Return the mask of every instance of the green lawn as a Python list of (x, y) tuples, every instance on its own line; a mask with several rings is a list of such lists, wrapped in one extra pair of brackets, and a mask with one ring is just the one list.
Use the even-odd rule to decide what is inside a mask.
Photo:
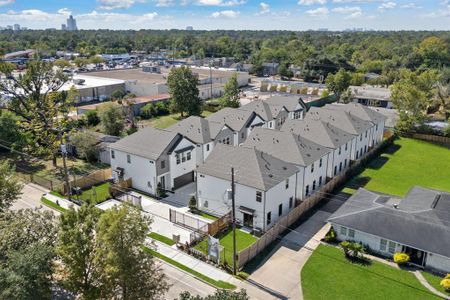
[(419, 299), (440, 299), (422, 286), (412, 273), (389, 266), (375, 261), (367, 266), (349, 262), (344, 256), (343, 252), (339, 249), (329, 246), (319, 245), (307, 262), (301, 272), (301, 281), (303, 293), (306, 300), (341, 299), (406, 299), (410, 300)]
[(215, 221), (219, 219), (218, 218), (207, 213), (200, 211), (199, 211), (195, 213), (202, 217), (207, 219)]
[(156, 257), (182, 270), (189, 273), (211, 285), (217, 288), (222, 289), (234, 289), (237, 287), (236, 286), (227, 282), (221, 281), (217, 281), (198, 272), (172, 259), (161, 254), (156, 251), (146, 247), (143, 247), (144, 251), (155, 257)]
[[(163, 129), (167, 128), (175, 124), (181, 120), (181, 115), (178, 113), (174, 114), (172, 114), (158, 117), (147, 120), (143, 120), (139, 122), (139, 125), (146, 126), (150, 126), (158, 128)], [(203, 117), (207, 117), (212, 113), (208, 111), (204, 111), (202, 114)]]
[(352, 179), (347, 185), (345, 191), (351, 191), (360, 187), (379, 192), (400, 196), (405, 196), (412, 186), (416, 185), (450, 192), (450, 152), (448, 148), (423, 141), (406, 138), (402, 138), (395, 141), (394, 145), (387, 148), (384, 154), (370, 162), (365, 171)]
[(64, 208), (49, 200), (43, 197), (41, 198), (41, 202), (45, 205), (62, 213), (66, 212), (67, 210)]
[(449, 295), (450, 297), (450, 292), (445, 290), (440, 284), (440, 283), (443, 278), (443, 276), (441, 277), (435, 275), (427, 272), (422, 272), (422, 274), (429, 283), (437, 290), (446, 295)]
[[(226, 233), (219, 237), (220, 243), (224, 248), (221, 254), (221, 260), (223, 263), (225, 259), (225, 261), (229, 266), (233, 265), (233, 237), (232, 230), (228, 230)], [(237, 252), (241, 251), (250, 246), (257, 241), (257, 238), (250, 234), (244, 232), (238, 229), (236, 231), (236, 240)], [(194, 248), (206, 254), (208, 251), (208, 246), (207, 239), (205, 239), (194, 247)]]
[(170, 246), (174, 245), (176, 243), (173, 240), (164, 236), (154, 232), (151, 232), (148, 236), (153, 239), (161, 242)]
[[(111, 198), (111, 196), (109, 192), (110, 183), (108, 182), (93, 187), (84, 191), (83, 192), (79, 197), (80, 200), (85, 201), (89, 200), (89, 199), (95, 202), (96, 203), (100, 203), (105, 201)], [(95, 194), (94, 192), (95, 189)]]

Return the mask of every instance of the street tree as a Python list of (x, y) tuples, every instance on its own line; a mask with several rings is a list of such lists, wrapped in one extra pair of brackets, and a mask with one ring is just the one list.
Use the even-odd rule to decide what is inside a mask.
[(20, 196), (23, 185), (18, 180), (14, 175), (14, 170), (12, 166), (6, 161), (0, 163), (0, 213), (9, 208), (13, 203)]
[(79, 131), (73, 134), (70, 139), (71, 145), (75, 146), (78, 156), (84, 159), (89, 162), (93, 163), (97, 161), (98, 159), (97, 155), (98, 151), (98, 147), (97, 146), (99, 142), (97, 136), (93, 133), (88, 131), (82, 130), (84, 131)]
[(238, 108), (240, 105), (240, 96), (239, 98), (240, 91), (236, 73), (235, 72), (225, 85), (224, 90), (224, 94), (220, 99), (220, 104), (223, 109), (223, 107), (227, 107)]
[(193, 74), (190, 68), (185, 66), (172, 68), (169, 74), (167, 82), (172, 101), (172, 111), (180, 113), (183, 118), (186, 113), (188, 117), (194, 115), (199, 116), (202, 111), (202, 103), (200, 97), (199, 99), (198, 81), (197, 77)]
[(114, 105), (110, 104), (112, 105), (107, 105), (100, 110), (100, 114), (101, 124), (104, 132), (109, 135), (120, 136), (124, 128), (124, 118), (121, 106)]
[(96, 258), (96, 229), (100, 214), (99, 210), (91, 204), (85, 204), (77, 210), (71, 209), (61, 216), (56, 251), (62, 263), (62, 270), (65, 275), (63, 279), (64, 286), (69, 290), (80, 296), (84, 299), (97, 299), (101, 293), (102, 285), (99, 279), (100, 275), (99, 261)]
[(41, 61), (33, 61), (28, 63), (26, 71), (23, 75), (17, 76), (13, 75), (14, 68), (11, 64), (5, 63), (0, 63), (0, 73), (5, 74), (8, 79), (0, 81), (0, 91), (11, 96), (11, 101), (7, 104), (6, 109), (17, 115), (20, 119), (19, 123), (22, 131), (29, 133), (33, 147), (29, 148), (34, 154), (48, 156), (53, 156), (53, 162), (56, 166), (56, 156), (60, 146), (62, 134), (67, 130), (68, 115), (72, 106), (77, 93), (73, 87), (70, 91), (60, 91), (61, 87), (70, 79), (58, 68), (54, 68), (52, 63)]
[(351, 77), (351, 76), (345, 69), (341, 68), (336, 74), (329, 74), (326, 79), (326, 83), (328, 90), (333, 91), (331, 92), (335, 93), (339, 98), (343, 92), (347, 90), (350, 85)]
[(205, 297), (195, 296), (186, 291), (180, 294), (179, 299), (180, 300), (246, 300), (250, 299), (245, 290), (243, 289), (242, 289), (239, 291), (217, 290), (213, 295), (209, 295)]
[(142, 247), (149, 232), (151, 221), (138, 210), (130, 205), (124, 205), (119, 208), (115, 207), (102, 214), (99, 220), (97, 230), (97, 237), (98, 248), (96, 252), (97, 258), (101, 265), (101, 270), (100, 279), (106, 288), (103, 291), (103, 297), (107, 298), (118, 297), (125, 300), (130, 299), (158, 299), (164, 295), (168, 288), (165, 275), (156, 264), (152, 256), (144, 252)]

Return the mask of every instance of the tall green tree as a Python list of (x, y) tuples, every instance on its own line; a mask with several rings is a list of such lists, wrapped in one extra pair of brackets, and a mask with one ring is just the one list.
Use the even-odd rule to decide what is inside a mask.
[(335, 93), (339, 98), (343, 92), (347, 90), (350, 85), (351, 80), (351, 76), (347, 71), (342, 68), (335, 74), (329, 74), (327, 78), (326, 79), (326, 83), (328, 90), (333, 91), (331, 92)]
[[(27, 140), (27, 133), (22, 131), (19, 125), (20, 121), (19, 118), (12, 113), (8, 111), (0, 111), (0, 143), (10, 148), (16, 149), (20, 149), (26, 146), (28, 141)], [(0, 148), (0, 152), (8, 150)]]
[(47, 299), (51, 298), (52, 279), (54, 252), (54, 248), (56, 233), (55, 219), (51, 212), (44, 212), (31, 210), (12, 211), (6, 211), (0, 214), (0, 299)]
[(106, 105), (105, 107), (101, 109), (100, 114), (101, 124), (104, 132), (109, 135), (120, 136), (125, 126), (124, 123), (124, 118), (121, 106), (110, 105)]
[(68, 211), (61, 216), (56, 251), (62, 262), (63, 266), (63, 271), (65, 275), (63, 281), (66, 288), (85, 299), (97, 299), (101, 293), (102, 285), (100, 278), (100, 267), (99, 262), (96, 258), (96, 229), (100, 214), (99, 210), (92, 205), (82, 205), (78, 211), (72, 209)]
[(20, 119), (20, 126), (22, 131), (29, 133), (32, 139), (33, 147), (29, 147), (34, 154), (43, 155), (53, 155), (53, 161), (56, 166), (56, 156), (60, 146), (61, 134), (67, 130), (68, 116), (76, 95), (76, 90), (72, 89), (68, 92), (60, 91), (61, 87), (70, 79), (58, 68), (54, 68), (52, 63), (41, 61), (32, 61), (27, 64), (26, 72), (20, 76), (13, 74), (14, 68), (11, 64), (0, 62), (0, 73), (5, 74), (8, 79), (0, 81), (0, 91), (12, 96), (11, 100), (7, 105), (7, 109), (16, 114)]
[(220, 104), (223, 109), (223, 107), (227, 107), (238, 108), (240, 105), (240, 100), (239, 93), (240, 95), (240, 90), (237, 78), (237, 74), (235, 72), (225, 85), (224, 90), (224, 94), (220, 99)]
[(207, 297), (194, 296), (192, 295), (188, 292), (187, 291), (180, 294), (179, 300), (246, 300), (250, 299), (245, 290), (242, 289), (239, 291), (217, 290), (213, 295), (205, 296)]
[(119, 295), (121, 299), (156, 299), (162, 297), (167, 290), (168, 286), (164, 275), (151, 256), (144, 252), (142, 248), (150, 227), (150, 220), (146, 217), (137, 209), (129, 205), (125, 205), (119, 208), (115, 207), (102, 214), (99, 221), (97, 231), (97, 239), (98, 243), (97, 258), (101, 265), (101, 274), (100, 279), (107, 288), (103, 290), (103, 297), (110, 298)]
[(87, 131), (83, 130), (72, 134), (71, 139), (71, 143), (76, 149), (78, 157), (82, 158), (89, 162), (93, 163), (98, 161), (98, 144), (99, 142), (97, 137), (94, 133)]
[(0, 213), (9, 208), (13, 203), (20, 196), (21, 192), (23, 186), (14, 175), (14, 170), (12, 166), (6, 161), (0, 163)]
[(171, 95), (173, 111), (181, 113), (182, 118), (186, 113), (189, 117), (193, 115), (198, 116), (202, 113), (202, 100), (199, 98), (198, 81), (197, 77), (193, 74), (190, 68), (185, 66), (174, 68), (172, 68), (169, 74), (167, 82), (170, 95)]

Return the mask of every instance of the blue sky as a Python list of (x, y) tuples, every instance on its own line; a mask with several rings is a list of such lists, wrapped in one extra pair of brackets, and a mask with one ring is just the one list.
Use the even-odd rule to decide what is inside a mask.
[(183, 29), (187, 26), (192, 26), (196, 29), (241, 29), (264, 30), (303, 30), (325, 28), (332, 30), (341, 30), (349, 28), (362, 28), (380, 30), (450, 30), (450, 0), (266, 0), (262, 1), (246, 0), (0, 0), (0, 26), (17, 23), (23, 26), (39, 29), (48, 28), (59, 28), (69, 14), (74, 14), (80, 29), (170, 29), (174, 28)]

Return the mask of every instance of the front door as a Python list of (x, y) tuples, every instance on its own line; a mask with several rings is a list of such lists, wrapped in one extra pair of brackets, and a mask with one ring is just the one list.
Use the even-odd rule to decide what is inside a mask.
[(166, 189), (165, 176), (163, 176), (161, 177), (160, 178), (161, 187), (164, 191)]
[(425, 252), (422, 251), (417, 249), (404, 246), (402, 251), (410, 256), (410, 263), (420, 266), (423, 266), (424, 264), (425, 256)]
[(252, 228), (253, 226), (253, 215), (245, 213), (243, 213), (244, 225), (245, 227), (249, 227)]

